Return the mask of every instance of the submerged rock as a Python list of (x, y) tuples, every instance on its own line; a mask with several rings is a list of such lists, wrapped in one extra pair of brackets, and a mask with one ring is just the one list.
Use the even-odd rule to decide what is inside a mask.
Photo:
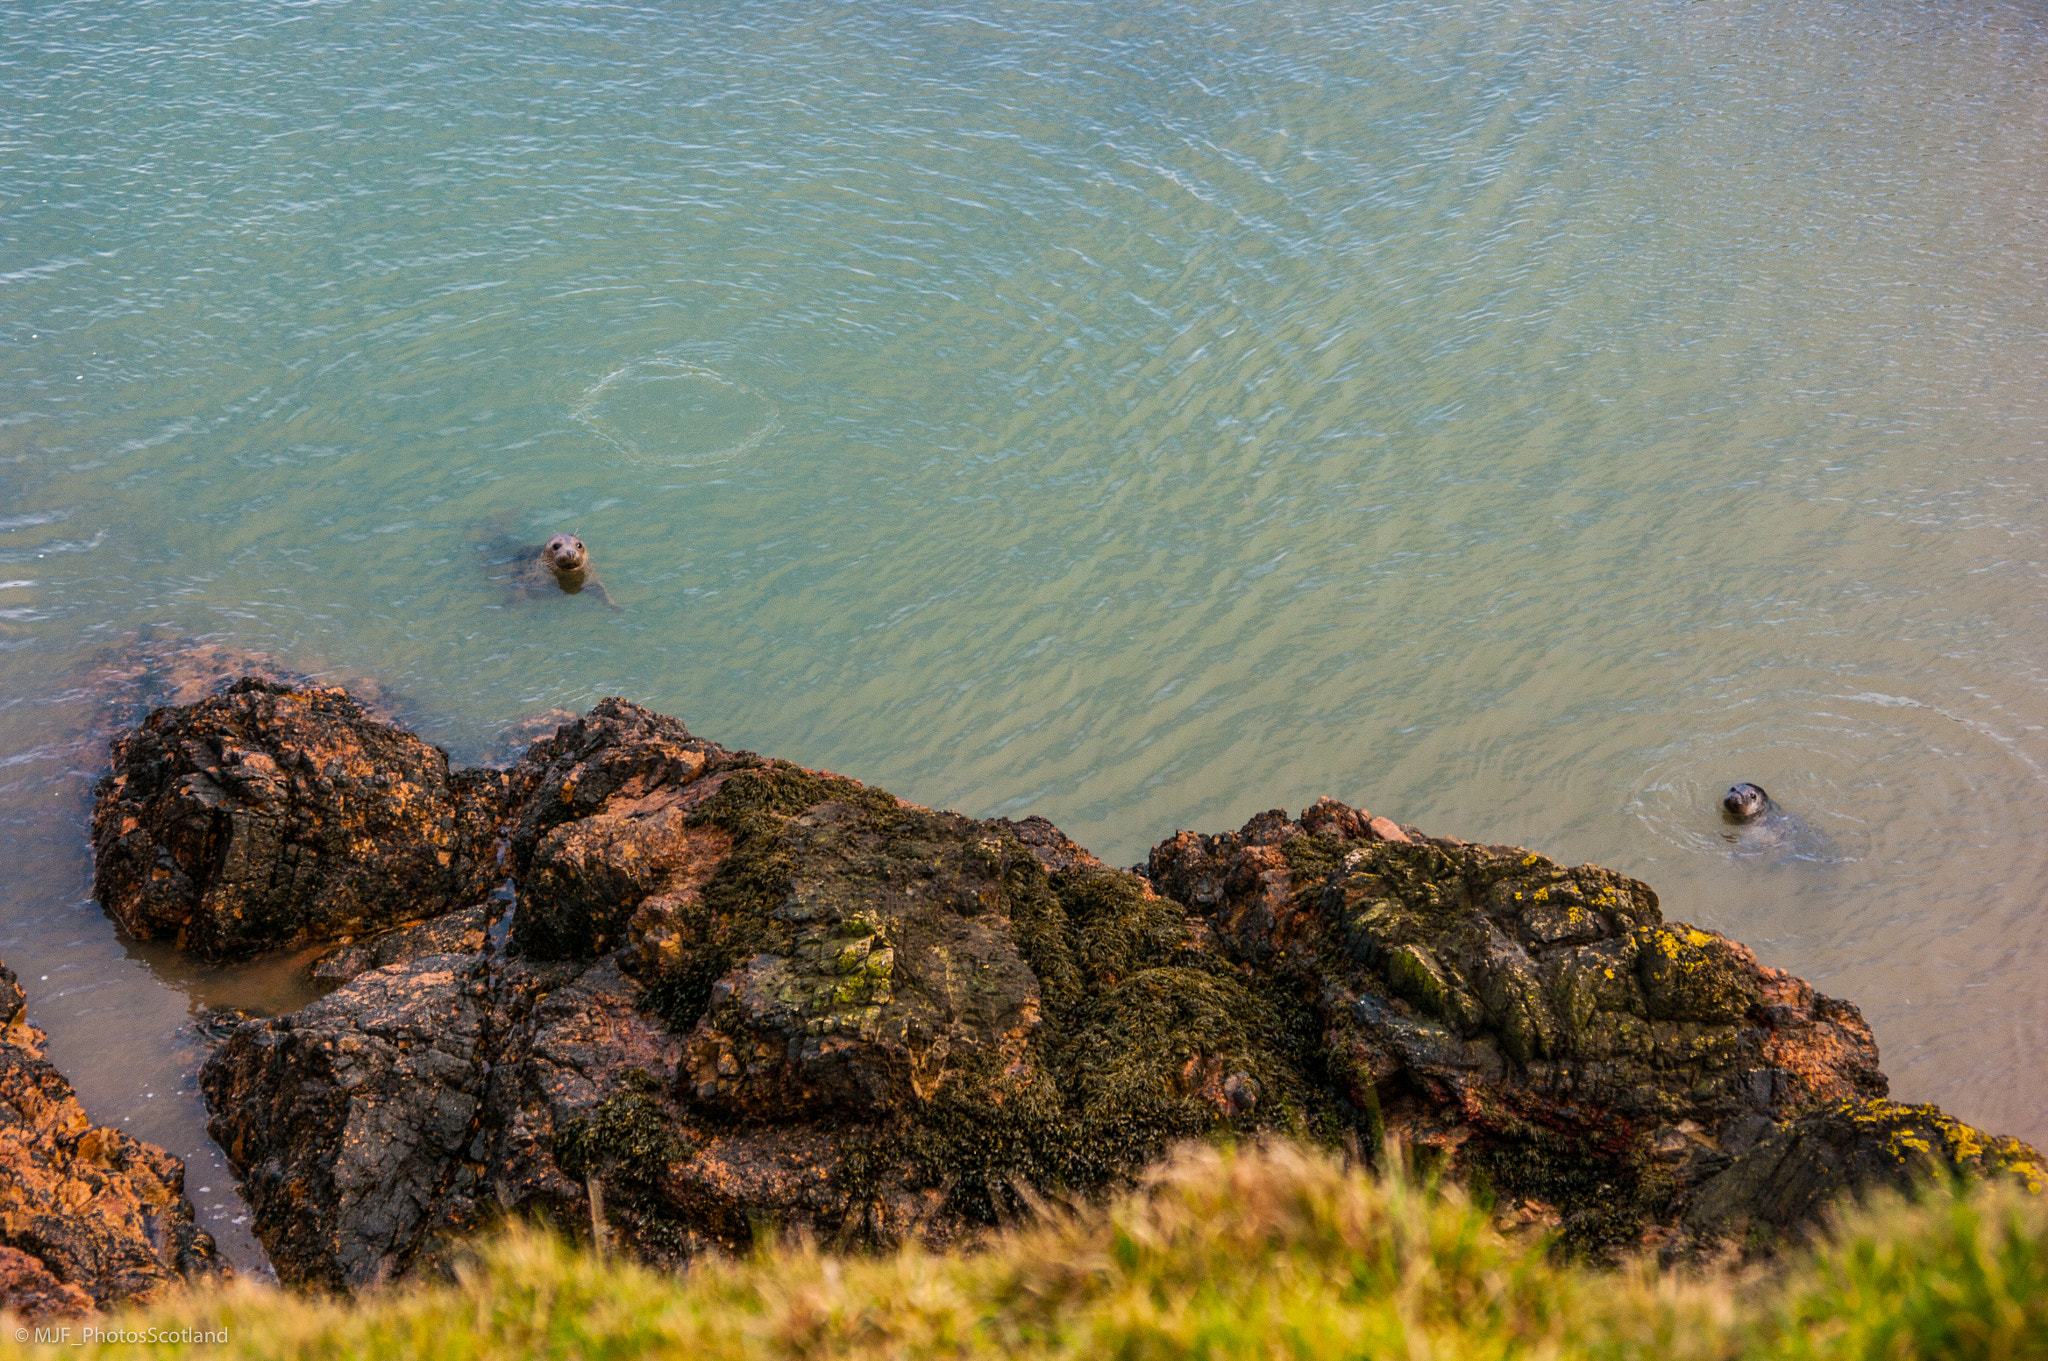
[(585, 1224), (601, 1190), (608, 1235), (650, 1261), (677, 1261), (708, 1246), (742, 1251), (764, 1223), (844, 1244), (950, 1240), (1002, 1219), (1036, 1196), (1086, 1192), (1132, 1174), (1178, 1138), (1264, 1130), (1432, 1157), (1595, 1252), (1661, 1242), (1675, 1252), (1807, 1223), (1829, 1195), (1939, 1168), (2040, 1177), (2038, 1155), (1921, 1109), (1892, 1106), (1862, 1017), (1716, 934), (1665, 921), (1648, 886), (1592, 866), (1568, 868), (1525, 850), (1440, 839), (1325, 799), (1296, 819), (1277, 809), (1226, 835), (1179, 834), (1152, 850), (1146, 876), (1109, 868), (1042, 819), (980, 820), (919, 807), (848, 778), (722, 748), (641, 707), (611, 699), (543, 741), (478, 800), (504, 816), (518, 897), (507, 944), (393, 959), (295, 1015), (241, 1025), (202, 1073), (215, 1135), (244, 1179), (260, 1235), (285, 1279), (355, 1287), (432, 1264), (450, 1238), (502, 1212), (547, 1211), (559, 1225)]
[(216, 1257), (212, 1238), (196, 1227), (192, 1205), (184, 1194), (182, 1162), (171, 1154), (108, 1127), (92, 1125), (70, 1085), (41, 1054), (46, 1036), (26, 1021), (25, 998), (12, 971), (0, 964), (0, 1306), (28, 1318), (76, 1315), (125, 1303), (156, 1300), (185, 1281), (226, 1278), (231, 1270)]
[(170, 938), (207, 959), (231, 958), (296, 942), (332, 938), (450, 911), (487, 896), (496, 879), (496, 773), (449, 774), (445, 753), (374, 717), (342, 690), (298, 689), (252, 677), (195, 704), (162, 708), (113, 745), (113, 772), (100, 783), (94, 808), (95, 890), (102, 905), (137, 939)]

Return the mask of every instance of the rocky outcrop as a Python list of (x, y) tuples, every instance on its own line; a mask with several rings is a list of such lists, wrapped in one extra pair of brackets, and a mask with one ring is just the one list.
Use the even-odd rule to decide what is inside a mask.
[(1763, 1229), (1766, 1242), (1780, 1232), (1814, 1222), (1842, 1193), (1886, 1186), (1903, 1189), (1916, 1174), (1948, 1172), (1973, 1177), (2012, 1175), (2036, 1195), (2048, 1190), (2048, 1176), (2039, 1153), (2015, 1139), (1988, 1136), (1928, 1105), (1904, 1105), (1884, 1100), (1844, 1100), (1826, 1104), (1760, 1130), (1754, 1144), (1738, 1136), (1732, 1163), (1713, 1158), (1685, 1208), (1683, 1228), (1696, 1236), (1753, 1238)]
[(1593, 866), (1567, 867), (1517, 847), (1467, 846), (1325, 799), (1295, 819), (1277, 809), (1221, 836), (1181, 833), (1153, 850), (1145, 875), (1111, 869), (1042, 819), (980, 820), (919, 807), (845, 777), (724, 749), (641, 707), (610, 699), (543, 741), (478, 799), (503, 818), (517, 898), (506, 943), (443, 933), (462, 948), (420, 955), (409, 945), (296, 1016), (242, 1023), (202, 1073), (217, 1138), (242, 1173), (263, 1241), (284, 1278), (356, 1287), (431, 1263), (451, 1237), (501, 1213), (544, 1211), (562, 1225), (585, 1223), (600, 1192), (609, 1235), (647, 1259), (672, 1262), (708, 1246), (743, 1250), (761, 1224), (805, 1229), (827, 1242), (944, 1241), (1005, 1217), (1034, 1195), (1085, 1191), (1130, 1174), (1178, 1138), (1271, 1130), (1382, 1154), (1398, 1145), (1490, 1185), (1509, 1213), (1555, 1223), (1593, 1252), (1659, 1242), (1675, 1252), (1806, 1224), (1830, 1195), (1939, 1168), (2040, 1177), (2033, 1150), (1891, 1102), (1862, 1018), (1716, 934), (1665, 921), (1648, 886)]
[(692, 737), (680, 722), (622, 701), (607, 700), (578, 721), (537, 742), (509, 774), (510, 852), (516, 880), (527, 887), (512, 933), (518, 953), (534, 959), (592, 958), (622, 944), (632, 912), (659, 892), (687, 898), (722, 861), (730, 841), (693, 814), (722, 789), (732, 770), (746, 764), (716, 745)]
[(1221, 837), (1181, 833), (1151, 852), (1153, 882), (1203, 912), (1226, 954), (1315, 994), (1329, 1074), (1380, 1140), (1428, 1151), (1591, 1248), (1642, 1242), (1679, 1246), (1733, 1236), (1753, 1243), (1810, 1222), (1840, 1192), (1905, 1183), (1928, 1170), (2015, 1173), (2037, 1185), (2043, 1180), (2041, 1156), (2017, 1140), (1989, 1138), (1928, 1108), (1890, 1104), (1874, 1041), (1858, 1010), (1758, 961), (1743, 944), (1663, 917), (1648, 885), (1593, 866), (1567, 868), (1525, 849), (1415, 836), (1402, 843), (1362, 841), (1325, 800), (1295, 822), (1276, 809)]
[(106, 1127), (92, 1125), (69, 1084), (41, 1055), (45, 1036), (26, 1021), (24, 996), (12, 971), (0, 964), (0, 1306), (28, 1318), (80, 1314), (122, 1303), (153, 1301), (186, 1281), (227, 1276), (228, 1268), (215, 1257), (212, 1239), (196, 1227), (179, 1158)]
[(191, 705), (161, 708), (114, 745), (113, 772), (100, 783), (94, 814), (96, 892), (102, 905), (137, 939), (168, 938), (209, 959), (230, 958), (295, 942), (332, 938), (444, 913), (485, 897), (499, 876), (495, 848), (498, 778), (492, 771), (450, 775), (444, 752), (372, 717), (344, 691), (297, 689), (253, 677)]
[(1220, 1122), (1308, 1129), (1333, 1103), (1293, 1060), (1299, 1007), (1199, 944), (1201, 928), (1136, 876), (1108, 869), (1044, 822), (989, 823), (906, 804), (855, 781), (702, 743), (672, 720), (611, 700), (532, 750), (509, 774), (512, 862), (521, 886), (506, 952), (420, 958), (372, 971), (295, 1016), (243, 1024), (203, 1071), (216, 1137), (242, 1173), (265, 1245), (286, 1278), (359, 1286), (431, 1259), (447, 1236), (501, 1211), (548, 1210), (560, 1224), (584, 1221), (592, 1183), (603, 1185), (611, 1232), (646, 1257), (672, 1260), (706, 1246), (743, 1249), (760, 1223), (805, 1226), (833, 1241), (887, 1241), (915, 1232), (937, 1241), (1015, 1209), (1021, 1188), (1095, 1185)]

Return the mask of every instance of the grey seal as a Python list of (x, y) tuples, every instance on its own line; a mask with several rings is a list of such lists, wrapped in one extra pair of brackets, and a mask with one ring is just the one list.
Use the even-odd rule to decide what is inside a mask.
[(1767, 855), (1775, 859), (1837, 864), (1841, 859), (1829, 838), (1792, 813), (1785, 810), (1758, 784), (1743, 782), (1731, 786), (1722, 802), (1724, 818), (1735, 826), (1723, 834), (1737, 856)]
[(492, 578), (508, 583), (515, 594), (521, 596), (546, 592), (550, 586), (570, 596), (591, 590), (611, 609), (619, 608), (600, 578), (587, 547), (577, 534), (557, 533), (543, 545), (516, 547), (508, 556), (494, 560), (494, 565), (512, 566), (515, 570)]

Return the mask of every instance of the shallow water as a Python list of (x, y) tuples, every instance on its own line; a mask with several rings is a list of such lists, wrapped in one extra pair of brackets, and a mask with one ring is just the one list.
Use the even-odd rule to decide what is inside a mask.
[[(0, 947), (92, 1113), (193, 1157), (196, 1199), (234, 1253), (255, 1260), (192, 1091), (188, 1009), (252, 991), (258, 1006), (293, 1004), (289, 968), (244, 981), (120, 939), (91, 901), (84, 818), (103, 757), (88, 672), (132, 635), (204, 637), (335, 678), (373, 676), (414, 727), (469, 760), (530, 712), (624, 693), (724, 741), (858, 774), (917, 801), (982, 814), (1039, 812), (1119, 864), (1165, 835), (1331, 794), (1430, 829), (1521, 843), (1645, 876), (1672, 916), (1721, 929), (1866, 1010), (1899, 1096), (2047, 1141), (2044, 820), (2048, 266), (2048, 21), (2036, 5), (1632, 0), (1294, 5), (695, 6), (192, 4), (0, 4), (0, 902)], [(581, 533), (617, 600), (512, 601), (488, 578), (486, 545), (506, 531)], [(1747, 855), (1721, 837), (1719, 794), (1754, 779), (1827, 839), (1828, 856)]]

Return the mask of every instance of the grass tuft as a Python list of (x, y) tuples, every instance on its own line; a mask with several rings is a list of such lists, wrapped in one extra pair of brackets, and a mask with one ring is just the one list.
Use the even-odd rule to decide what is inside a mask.
[(2013, 1361), (2048, 1357), (2048, 1218), (2040, 1197), (2008, 1182), (1925, 1192), (1916, 1202), (1892, 1194), (1842, 1214), (1829, 1238), (1791, 1272), (1776, 1312), (1782, 1355), (1791, 1358), (1941, 1358), (1945, 1361)]

